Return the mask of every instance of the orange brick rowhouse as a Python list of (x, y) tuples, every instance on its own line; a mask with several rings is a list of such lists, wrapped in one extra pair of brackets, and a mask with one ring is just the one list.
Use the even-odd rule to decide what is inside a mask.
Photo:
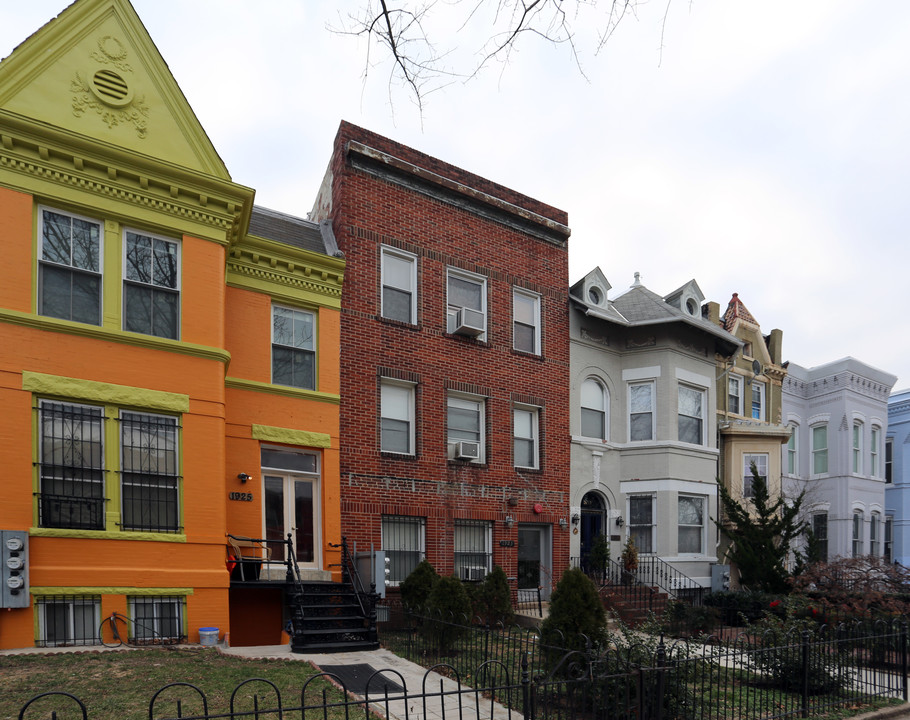
[(341, 325), (341, 532), (361, 550), (383, 549), (388, 559), (387, 585), (393, 589), (424, 556), (442, 573), (478, 581), (497, 564), (504, 569), (514, 589), (543, 587), (545, 596), (568, 564), (569, 473), (567, 255), (568, 230), (566, 213), (356, 126), (342, 122), (312, 219), (329, 218), (346, 262)]

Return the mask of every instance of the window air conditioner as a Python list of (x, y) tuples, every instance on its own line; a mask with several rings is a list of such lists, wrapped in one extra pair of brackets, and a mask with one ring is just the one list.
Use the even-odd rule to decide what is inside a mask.
[(461, 569), (461, 579), (465, 581), (483, 581), (486, 575), (487, 569), (483, 566), (463, 566)]
[(453, 333), (474, 337), (484, 333), (484, 314), (475, 310), (463, 308), (455, 312)]
[(476, 460), (480, 458), (480, 444), (477, 442), (460, 441), (455, 443), (455, 456), (457, 459), (468, 460)]

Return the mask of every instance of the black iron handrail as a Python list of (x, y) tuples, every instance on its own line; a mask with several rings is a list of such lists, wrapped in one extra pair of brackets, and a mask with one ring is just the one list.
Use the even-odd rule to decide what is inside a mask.
[(639, 581), (646, 585), (657, 586), (669, 596), (677, 600), (686, 601), (694, 605), (701, 605), (701, 601), (705, 588), (670, 564), (656, 556), (640, 556), (635, 574)]

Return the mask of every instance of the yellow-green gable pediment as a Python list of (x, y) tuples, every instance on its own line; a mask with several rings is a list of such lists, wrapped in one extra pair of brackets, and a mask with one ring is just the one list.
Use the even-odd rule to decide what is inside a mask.
[(153, 42), (128, 0), (78, 0), (21, 44), (0, 65), (0, 106), (5, 110), (180, 166), (229, 181), (229, 174)]

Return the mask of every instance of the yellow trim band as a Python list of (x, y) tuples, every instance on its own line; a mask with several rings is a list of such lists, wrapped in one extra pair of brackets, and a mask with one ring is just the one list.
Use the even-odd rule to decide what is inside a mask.
[(185, 413), (189, 411), (190, 400), (188, 395), (112, 384), (108, 383), (24, 371), (22, 377), (22, 389), (30, 392), (119, 405), (134, 406), (177, 413)]
[(252, 424), (252, 435), (253, 439), (269, 442), (273, 442), (291, 445), (324, 448), (331, 448), (331, 436), (324, 433), (305, 431), (276, 427)]

